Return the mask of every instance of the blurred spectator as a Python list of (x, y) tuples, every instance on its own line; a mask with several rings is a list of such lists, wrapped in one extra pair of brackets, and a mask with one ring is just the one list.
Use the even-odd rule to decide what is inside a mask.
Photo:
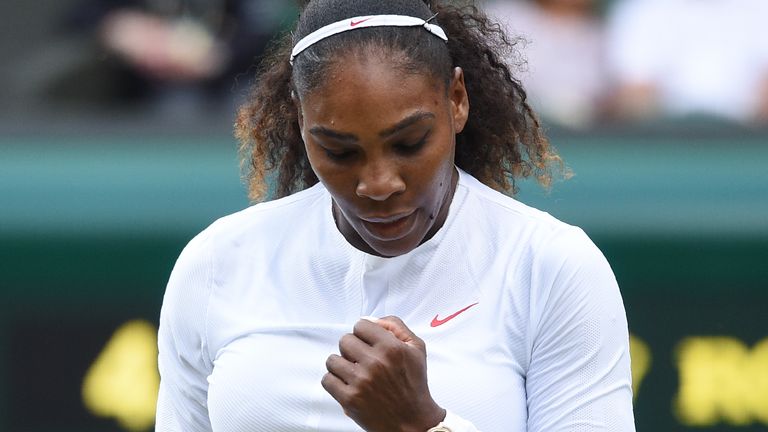
[(744, 123), (768, 120), (768, 34), (765, 30), (765, 22), (768, 17), (768, 0), (620, 0), (609, 14), (609, 63), (618, 85), (616, 111), (619, 116), (632, 119), (656, 117), (662, 115), (677, 117), (705, 114)]
[(97, 52), (83, 65), (58, 82), (53, 93), (61, 99), (84, 99), (90, 103), (101, 101), (116, 104), (150, 101), (180, 105), (197, 100), (202, 101), (230, 95), (235, 79), (249, 70), (269, 41), (294, 16), (292, 2), (279, 0), (84, 0), (66, 16), (66, 27), (76, 32), (86, 32), (98, 41)]
[(598, 16), (596, 0), (543, 0), (515, 1), (504, 0), (487, 3), (487, 12), (498, 19), (512, 36), (521, 36), (530, 43), (525, 50), (528, 65), (526, 73), (520, 77), (529, 95), (530, 101), (545, 119), (565, 126), (581, 127), (590, 125), (600, 113), (608, 87), (603, 56), (603, 29)]

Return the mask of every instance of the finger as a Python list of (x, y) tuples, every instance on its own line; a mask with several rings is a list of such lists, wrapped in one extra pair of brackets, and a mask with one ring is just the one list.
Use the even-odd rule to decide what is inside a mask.
[(355, 374), (355, 364), (340, 356), (332, 353), (326, 360), (326, 368), (328, 372), (339, 378), (344, 384), (349, 384), (354, 380)]
[(347, 386), (339, 377), (329, 372), (322, 377), (321, 382), (322, 387), (339, 403), (342, 404), (342, 401), (346, 400), (344, 396)]
[(366, 319), (361, 319), (353, 326), (353, 334), (366, 344), (373, 346), (384, 341), (390, 341), (395, 338), (393, 335), (378, 323), (380, 320), (374, 323)]
[(379, 319), (377, 322), (378, 325), (392, 333), (397, 339), (408, 344), (421, 343), (421, 339), (413, 333), (401, 319), (395, 316), (388, 316)]
[(351, 362), (355, 363), (364, 361), (370, 354), (372, 347), (353, 334), (346, 334), (339, 340), (339, 349), (341, 356)]

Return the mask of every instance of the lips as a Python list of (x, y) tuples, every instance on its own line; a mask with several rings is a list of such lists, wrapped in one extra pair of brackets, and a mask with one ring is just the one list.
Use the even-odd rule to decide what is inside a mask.
[(388, 216), (379, 216), (361, 217), (364, 227), (370, 235), (379, 240), (388, 241), (397, 240), (408, 235), (413, 228), (416, 214), (415, 210)]

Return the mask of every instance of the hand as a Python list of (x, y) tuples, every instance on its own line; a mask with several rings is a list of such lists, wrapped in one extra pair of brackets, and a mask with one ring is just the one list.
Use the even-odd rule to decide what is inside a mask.
[(328, 372), (322, 379), (323, 388), (343, 407), (345, 413), (366, 431), (373, 432), (381, 431), (424, 432), (444, 419), (446, 411), (438, 406), (429, 393), (426, 370), (426, 348), (424, 342), (419, 338), (397, 317), (384, 317), (374, 323), (365, 319), (358, 321), (353, 329), (353, 333), (344, 335), (339, 342), (340, 355), (331, 354), (326, 361)]

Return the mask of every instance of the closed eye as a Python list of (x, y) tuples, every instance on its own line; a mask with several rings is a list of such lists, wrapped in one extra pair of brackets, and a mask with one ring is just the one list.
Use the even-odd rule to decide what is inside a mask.
[(336, 161), (344, 161), (350, 159), (354, 155), (355, 151), (332, 151), (324, 147), (324, 151), (329, 158)]
[(425, 134), (420, 140), (415, 143), (409, 144), (404, 143), (402, 144), (398, 144), (394, 146), (398, 152), (405, 155), (409, 155), (414, 154), (421, 150), (424, 146), (431, 134), (431, 129), (425, 133)]

